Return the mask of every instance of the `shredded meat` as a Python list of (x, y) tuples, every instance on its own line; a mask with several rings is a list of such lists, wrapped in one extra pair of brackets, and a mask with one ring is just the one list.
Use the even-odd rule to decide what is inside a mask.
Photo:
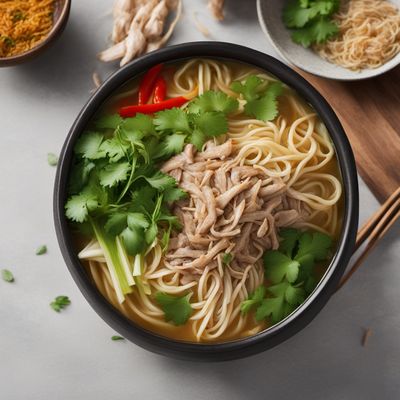
[(241, 166), (234, 157), (234, 144), (231, 139), (221, 145), (216, 145), (212, 142), (206, 143), (204, 151), (197, 153), (193, 145), (187, 145), (182, 153), (168, 160), (162, 167), (163, 171), (175, 177), (179, 177), (178, 183), (181, 188), (188, 192), (189, 198), (176, 203), (173, 210), (182, 223), (182, 231), (173, 233), (166, 256), (167, 261), (190, 276), (196, 275), (205, 268), (216, 268), (223, 253), (230, 252), (234, 258), (230, 266), (237, 271), (245, 269), (249, 265), (259, 261), (266, 249), (277, 249), (279, 245), (278, 228), (300, 224), (308, 215), (309, 211), (302, 201), (295, 198), (295, 191), (288, 189), (285, 183), (278, 179), (267, 176), (263, 169), (246, 165)]

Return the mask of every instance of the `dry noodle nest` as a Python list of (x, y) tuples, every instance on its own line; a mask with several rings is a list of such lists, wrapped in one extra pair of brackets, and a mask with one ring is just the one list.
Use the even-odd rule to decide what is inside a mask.
[(349, 0), (342, 2), (340, 11), (334, 16), (334, 21), (339, 25), (339, 35), (321, 45), (317, 45), (313, 47), (321, 57), (331, 62), (352, 70), (359, 70), (367, 68), (374, 69), (384, 64), (400, 52), (400, 14), (398, 9), (394, 5), (387, 1), (383, 0)]

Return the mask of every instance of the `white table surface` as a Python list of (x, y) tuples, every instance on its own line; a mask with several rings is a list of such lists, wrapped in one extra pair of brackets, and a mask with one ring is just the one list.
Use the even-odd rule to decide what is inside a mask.
[[(0, 267), (12, 270), (16, 278), (14, 285), (0, 280), (0, 400), (83, 399), (87, 400), (118, 399), (217, 399), (221, 400), (250, 399), (397, 399), (400, 394), (400, 317), (399, 296), (400, 274), (400, 225), (396, 225), (349, 283), (333, 297), (324, 309), (308, 327), (285, 343), (265, 353), (241, 360), (216, 364), (202, 364), (172, 360), (148, 352), (126, 341), (114, 342), (109, 339), (115, 332), (97, 316), (80, 293), (66, 268), (56, 241), (52, 215), (52, 194), (55, 169), (47, 165), (47, 152), (58, 152), (75, 117), (88, 98), (92, 87), (91, 76), (95, 69), (104, 77), (116, 69), (115, 65), (100, 65), (95, 54), (103, 48), (111, 26), (110, 8), (112, 0), (76, 0), (73, 4), (69, 23), (61, 39), (42, 57), (28, 64), (0, 70)], [(226, 21), (220, 24), (210, 19), (205, 0), (184, 0), (185, 10), (171, 43), (205, 39), (193, 26), (193, 12), (197, 10), (199, 19), (211, 30), (214, 39), (234, 42), (276, 55), (259, 28), (254, 1), (228, 1)], [(379, 205), (364, 183), (360, 182), (361, 220), (365, 220)], [(57, 314), (49, 306), (49, 302), (59, 294), (67, 294), (73, 302), (67, 311)], [(372, 335), (365, 349), (360, 343), (364, 328), (372, 328)], [(48, 247), (48, 255), (35, 256), (36, 246), (46, 243)]]

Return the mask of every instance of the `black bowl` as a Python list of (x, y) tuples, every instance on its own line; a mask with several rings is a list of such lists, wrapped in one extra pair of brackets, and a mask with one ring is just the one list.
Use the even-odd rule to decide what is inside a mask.
[[(248, 48), (228, 43), (208, 42), (195, 42), (169, 47), (144, 56), (116, 72), (100, 87), (80, 112), (67, 137), (61, 152), (55, 181), (54, 200), (54, 214), (57, 236), (64, 259), (75, 281), (85, 297), (98, 314), (114, 329), (131, 341), (151, 351), (176, 358), (203, 361), (214, 361), (240, 358), (264, 351), (284, 341), (306, 326), (324, 306), (335, 290), (353, 252), (357, 230), (358, 218), (358, 188), (356, 168), (352, 151), (341, 125), (331, 107), (313, 87), (297, 73), (271, 56)], [(344, 215), (342, 230), (338, 243), (337, 250), (326, 273), (314, 291), (298, 309), (285, 319), (268, 329), (251, 337), (219, 344), (203, 344), (184, 342), (162, 337), (143, 328), (125, 317), (108, 302), (97, 290), (77, 256), (69, 226), (64, 214), (64, 206), (67, 194), (66, 190), (74, 145), (77, 139), (101, 105), (117, 89), (130, 79), (147, 70), (155, 64), (181, 60), (195, 57), (204, 57), (231, 60), (253, 65), (272, 74), (294, 89), (313, 106), (325, 124), (335, 145), (344, 187)]]

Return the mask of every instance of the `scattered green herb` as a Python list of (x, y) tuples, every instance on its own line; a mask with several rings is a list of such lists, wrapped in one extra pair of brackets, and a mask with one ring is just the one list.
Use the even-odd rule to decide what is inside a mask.
[(269, 82), (255, 75), (249, 75), (243, 83), (236, 81), (232, 83), (231, 88), (234, 91), (242, 95), (246, 102), (244, 110), (247, 115), (265, 121), (269, 121), (275, 119), (278, 114), (278, 105), (277, 98), (283, 93), (283, 85), (279, 82)]
[(25, 19), (26, 17), (21, 10), (15, 10), (12, 15), (12, 22), (14, 22), (14, 23)]
[(71, 303), (70, 299), (66, 296), (57, 296), (54, 301), (51, 302), (50, 305), (53, 310), (57, 312), (59, 312), (66, 307)]
[(38, 255), (42, 255), (46, 253), (47, 253), (47, 247), (46, 245), (42, 245), (38, 247), (35, 254)]
[(111, 337), (111, 340), (116, 341), (124, 340), (126, 339), (122, 337), (117, 335), (115, 335)]
[(286, 27), (292, 30), (292, 40), (296, 43), (300, 44), (305, 47), (309, 47), (313, 44), (318, 44), (323, 43), (338, 33), (338, 27), (336, 23), (332, 21), (332, 15), (339, 10), (340, 0), (291, 0), (284, 9), (282, 17)]
[(15, 281), (13, 280), (15, 280), (13, 275), (12, 272), (6, 269), (2, 269), (1, 271), (2, 279), (5, 281), (10, 283)]
[(280, 231), (281, 240), (279, 250), (267, 251), (264, 255), (265, 277), (273, 284), (267, 288), (262, 285), (241, 304), (241, 313), (248, 313), (252, 308), (256, 309), (255, 317), (259, 321), (269, 317), (273, 324), (278, 322), (296, 309), (314, 289), (317, 283), (315, 275), (315, 266), (317, 262), (327, 259), (332, 245), (332, 239), (327, 235), (317, 232), (302, 232), (296, 229), (284, 229)]
[(47, 160), (49, 165), (52, 166), (57, 166), (58, 162), (58, 156), (53, 153), (48, 153), (47, 156)]
[(156, 295), (156, 301), (158, 302), (165, 314), (165, 318), (167, 322), (172, 321), (176, 325), (184, 325), (187, 321), (191, 315), (193, 311), (189, 301), (191, 294), (186, 295), (181, 297), (172, 296), (168, 294), (159, 292)]
[(15, 46), (15, 42), (11, 37), (7, 36), (0, 36), (0, 39), (3, 40), (4, 44), (8, 47), (13, 47)]
[(222, 262), (224, 266), (225, 264), (225, 266), (230, 264), (230, 263), (233, 259), (233, 255), (230, 253), (224, 253), (222, 256)]

